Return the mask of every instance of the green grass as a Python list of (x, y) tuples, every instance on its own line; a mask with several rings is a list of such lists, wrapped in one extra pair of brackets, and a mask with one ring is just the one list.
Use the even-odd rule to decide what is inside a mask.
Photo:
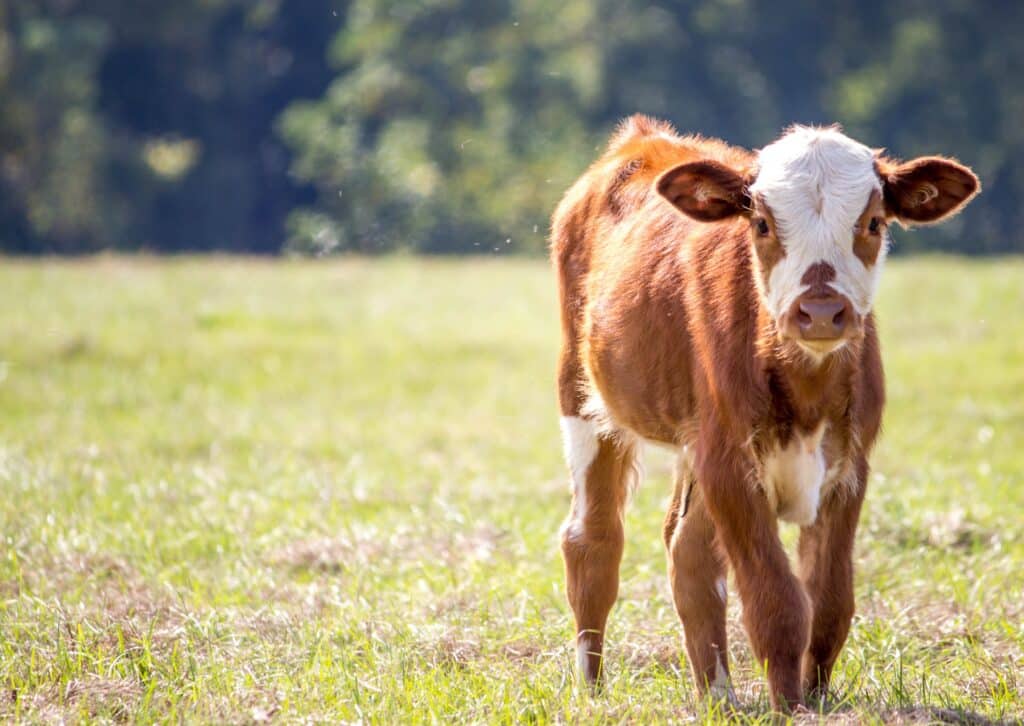
[[(553, 368), (557, 334), (552, 274), (541, 261), (346, 261), (330, 263), (102, 258), (78, 263), (4, 261), (0, 279), (0, 719), (38, 720), (407, 722), (652, 721), (723, 718), (695, 699), (667, 589), (659, 525), (669, 492), (666, 455), (648, 453), (648, 476), (630, 511), (620, 599), (611, 619), (607, 688), (595, 698), (576, 692), (571, 675), (571, 630), (556, 534), (569, 502), (557, 428)], [(886, 272), (879, 306), (890, 398), (856, 550), (858, 615), (838, 668), (838, 718), (849, 721), (1024, 719), (1024, 260), (974, 262), (939, 258), (895, 261)], [(733, 596), (731, 625), (734, 673), (747, 720), (767, 718), (766, 696), (740, 629)]]

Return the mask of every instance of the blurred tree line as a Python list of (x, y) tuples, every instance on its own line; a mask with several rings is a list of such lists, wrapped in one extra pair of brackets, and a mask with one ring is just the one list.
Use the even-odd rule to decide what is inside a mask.
[(979, 171), (986, 190), (965, 214), (950, 225), (898, 236), (898, 248), (958, 250), (975, 253), (1024, 251), (1020, 201), (1024, 193), (1024, 4), (980, 0), (674, 0), (175, 0), (8, 0), (0, 3), (0, 251), (27, 253), (120, 249), (332, 252), (336, 250), (453, 252), (538, 251), (543, 249), (548, 216), (559, 195), (596, 155), (616, 120), (637, 110), (669, 119), (681, 130), (702, 132), (752, 147), (768, 142), (790, 123), (843, 123), (850, 135), (903, 157), (936, 152), (956, 156)]

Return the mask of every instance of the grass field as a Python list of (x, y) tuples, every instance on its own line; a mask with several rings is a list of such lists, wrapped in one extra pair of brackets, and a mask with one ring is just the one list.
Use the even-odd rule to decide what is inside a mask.
[[(346, 261), (331, 263), (103, 258), (73, 263), (4, 261), (0, 272), (0, 719), (255, 722), (640, 722), (721, 718), (694, 697), (665, 577), (659, 526), (668, 495), (667, 456), (650, 451), (647, 478), (629, 512), (620, 599), (612, 615), (606, 690), (595, 699), (576, 691), (571, 676), (571, 630), (556, 534), (569, 502), (557, 426), (552, 373), (557, 336), (552, 276), (542, 261)], [(1024, 260), (973, 262), (938, 258), (895, 261), (887, 272), (879, 305), (889, 392), (885, 431), (878, 447), (858, 544), (858, 615), (838, 668), (835, 718), (850, 721), (1024, 720)], [(767, 700), (741, 631), (732, 597), (731, 650), (743, 718), (766, 719)]]

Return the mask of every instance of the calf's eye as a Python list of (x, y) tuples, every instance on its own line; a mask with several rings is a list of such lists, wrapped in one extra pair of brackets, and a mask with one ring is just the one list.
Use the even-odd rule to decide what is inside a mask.
[(759, 236), (765, 236), (769, 235), (770, 231), (769, 225), (766, 220), (762, 218), (757, 221), (756, 225), (756, 229)]
[(868, 232), (871, 234), (876, 234), (880, 231), (881, 222), (878, 217), (872, 217), (869, 223), (868, 228)]

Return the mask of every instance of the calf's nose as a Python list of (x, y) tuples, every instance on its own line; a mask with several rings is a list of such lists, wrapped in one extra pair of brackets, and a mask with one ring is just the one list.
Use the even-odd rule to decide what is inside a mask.
[(809, 340), (832, 340), (840, 337), (847, 325), (850, 316), (845, 301), (839, 299), (810, 299), (801, 301), (798, 308), (797, 323), (803, 338)]

